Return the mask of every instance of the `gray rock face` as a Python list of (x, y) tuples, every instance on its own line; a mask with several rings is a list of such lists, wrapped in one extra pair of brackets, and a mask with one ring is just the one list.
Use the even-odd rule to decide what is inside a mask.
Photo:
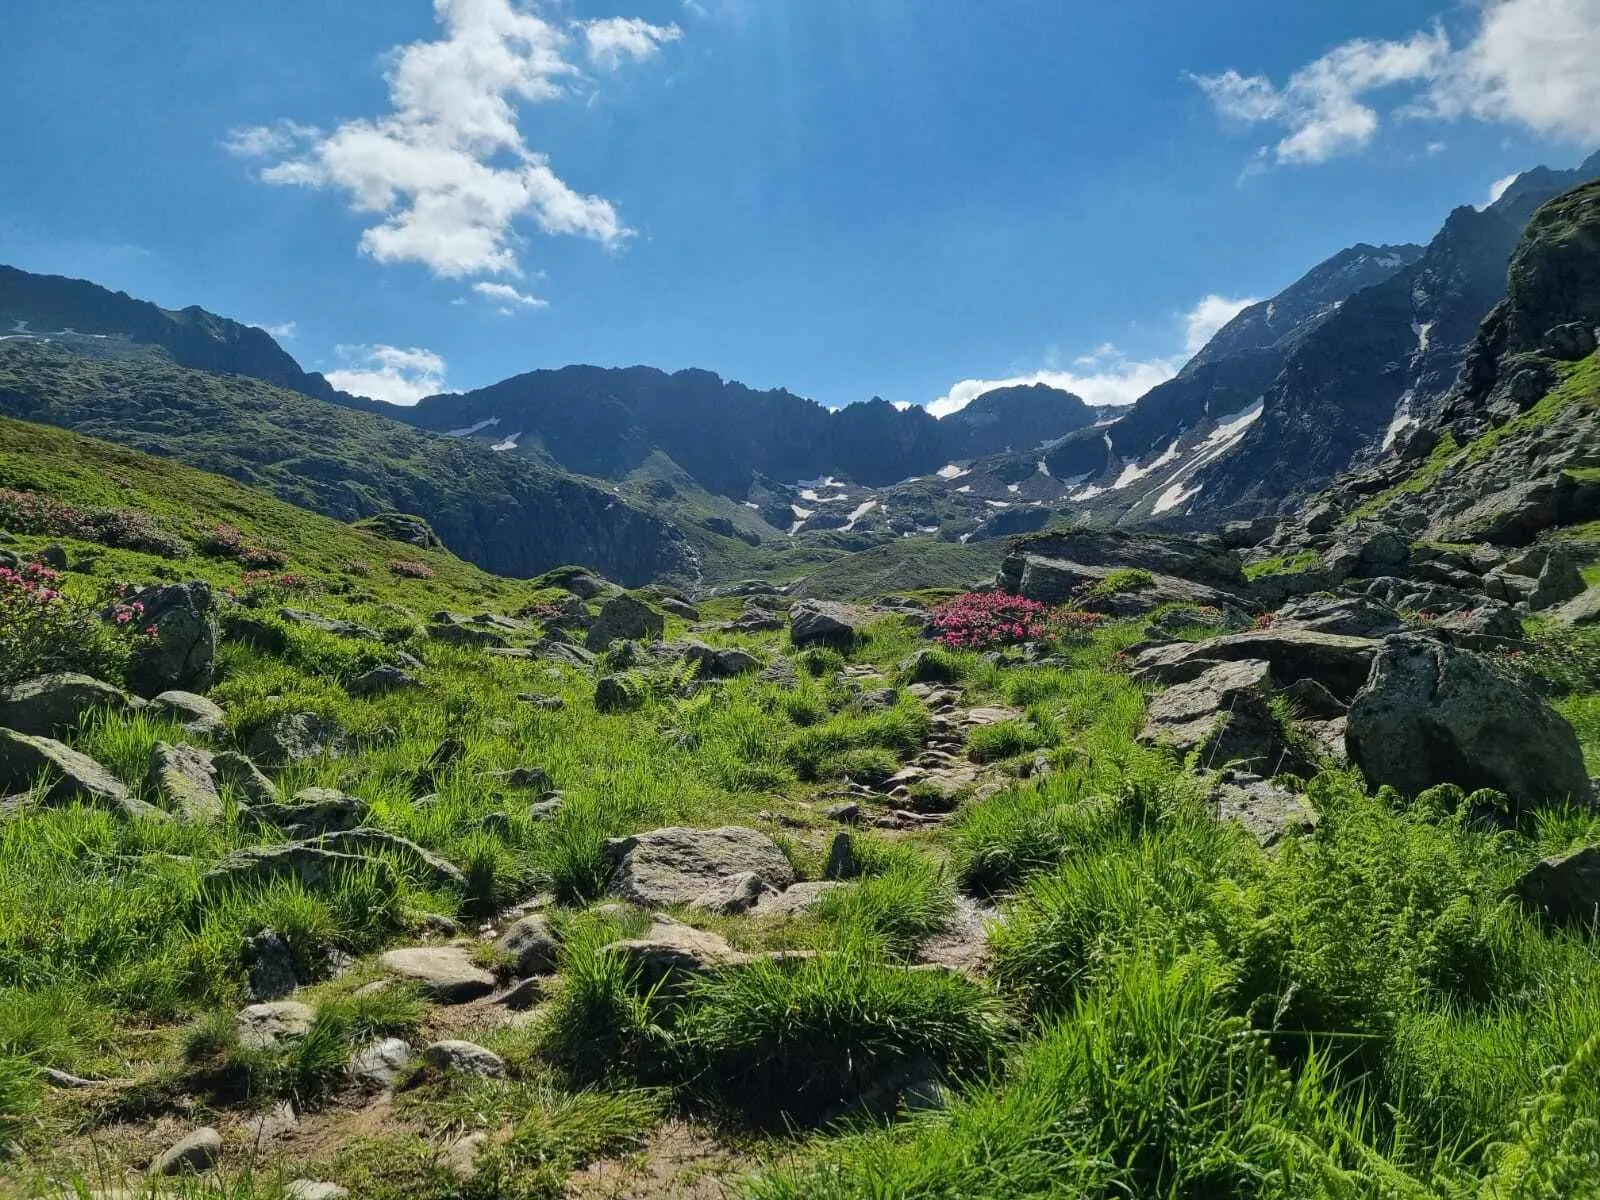
[(1350, 707), (1346, 741), (1351, 760), (1373, 784), (1388, 784), (1410, 796), (1441, 783), (1454, 783), (1468, 790), (1492, 787), (1521, 808), (1566, 801), (1587, 802), (1593, 795), (1579, 744), (1570, 724), (1530, 690), (1492, 671), (1474, 655), (1419, 635), (1398, 635), (1387, 640), (1375, 659), (1370, 678)]
[(1242, 588), (1245, 582), (1239, 557), (1213, 538), (1158, 535), (1123, 531), (1082, 528), (1028, 538), (1022, 555), (1012, 556), (1002, 567), (1002, 576), (1020, 576), (1023, 556), (1058, 560), (1089, 567), (1144, 569), (1153, 573), (1225, 589)]
[(662, 637), (664, 630), (664, 618), (662, 614), (641, 600), (625, 593), (613, 597), (605, 602), (586, 636), (585, 645), (592, 652), (604, 651), (614, 640), (643, 640)]
[(1194, 680), (1219, 662), (1253, 659), (1269, 662), (1275, 681), (1284, 686), (1305, 678), (1315, 679), (1341, 700), (1346, 700), (1364, 685), (1379, 644), (1370, 639), (1295, 629), (1269, 629), (1225, 636), (1196, 644), (1180, 643), (1152, 648), (1138, 655), (1133, 662), (1133, 677), (1145, 682), (1175, 684)]
[(0, 729), (0, 794), (26, 792), (42, 779), (44, 784), (43, 802), (52, 805), (65, 805), (80, 802), (130, 817), (165, 818), (160, 810), (133, 797), (125, 786), (98, 762), (52, 739), (25, 735), (8, 729)]
[(142, 696), (152, 697), (171, 690), (205, 692), (214, 680), (214, 662), (217, 640), (216, 599), (209, 584), (199, 580), (181, 584), (149, 588), (131, 598), (130, 603), (143, 604), (142, 623), (156, 630), (154, 638), (140, 645), (130, 661), (128, 675), (131, 686)]
[(250, 758), (271, 770), (324, 754), (338, 754), (340, 746), (340, 737), (336, 727), (315, 712), (281, 713), (259, 728), (250, 736), (247, 747)]
[(268, 929), (246, 939), (242, 957), (246, 968), (249, 994), (253, 1001), (260, 1002), (279, 1000), (293, 993), (298, 985), (292, 951), (286, 939), (275, 930)]
[(826, 896), (851, 886), (846, 882), (835, 880), (796, 883), (783, 893), (769, 893), (761, 897), (755, 911), (762, 916), (772, 915), (799, 916), (815, 908)]
[(726, 940), (715, 935), (658, 915), (644, 937), (604, 945), (597, 953), (615, 955), (623, 959), (630, 970), (637, 972), (640, 987), (649, 990), (669, 981), (681, 982), (686, 978), (704, 974), (741, 961), (741, 957)]
[(384, 665), (376, 667), (351, 679), (345, 687), (351, 696), (367, 697), (421, 687), (421, 681), (413, 675), (397, 667)]
[(1600, 621), (1600, 586), (1587, 589), (1583, 594), (1563, 605), (1552, 614), (1553, 619), (1562, 625), (1571, 626), (1585, 626)]
[(377, 872), (385, 887), (393, 887), (394, 881), (387, 864), (357, 853), (343, 853), (309, 842), (292, 842), (280, 845), (251, 847), (235, 851), (212, 868), (203, 878), (206, 887), (253, 886), (279, 879), (293, 879), (309, 891), (320, 891), (332, 885), (343, 871), (372, 870)]
[(376, 631), (352, 622), (330, 618), (314, 613), (293, 608), (286, 607), (279, 610), (279, 616), (288, 623), (301, 625), (337, 636), (378, 641), (382, 636)]
[(795, 881), (795, 870), (776, 843), (758, 831), (738, 826), (703, 830), (678, 827), (670, 827), (607, 842), (606, 856), (613, 869), (608, 891), (616, 897), (646, 907), (694, 903), (715, 884), (745, 873), (753, 874), (774, 890), (783, 890)]
[(91, 712), (102, 709), (115, 712), (125, 712), (130, 706), (128, 697), (111, 685), (82, 674), (58, 673), (20, 682), (0, 691), (0, 726), (33, 736), (56, 737), (73, 731)]
[(1297, 629), (1355, 637), (1378, 638), (1401, 630), (1403, 622), (1399, 614), (1384, 604), (1362, 597), (1333, 598), (1319, 597), (1305, 597), (1285, 605), (1277, 614), (1273, 622), (1273, 629)]
[(493, 992), (495, 985), (494, 976), (473, 963), (466, 949), (454, 946), (404, 948), (392, 950), (380, 956), (380, 964), (387, 973), (415, 985), (433, 1000), (448, 1004), (463, 1003)]
[(148, 777), (148, 787), (159, 798), (161, 806), (184, 821), (194, 823), (212, 823), (222, 818), (223, 810), (211, 754), (194, 746), (157, 743), (152, 749)]
[(771, 894), (771, 890), (758, 874), (751, 872), (744, 872), (716, 882), (689, 905), (695, 911), (727, 916), (741, 915), (750, 912), (764, 896)]
[(715, 679), (731, 678), (760, 670), (761, 662), (757, 657), (746, 651), (735, 648), (714, 648), (691, 640), (686, 646), (685, 658), (694, 665), (702, 678)]
[(220, 1161), (223, 1148), (222, 1135), (213, 1127), (204, 1127), (192, 1133), (160, 1155), (151, 1165), (150, 1174), (154, 1176), (172, 1176), (188, 1173), (201, 1173), (214, 1169)]
[(1588, 846), (1566, 855), (1545, 859), (1528, 870), (1514, 885), (1513, 892), (1523, 903), (1553, 924), (1593, 926), (1600, 918), (1600, 847)]
[(791, 641), (798, 647), (817, 645), (850, 646), (859, 639), (866, 624), (866, 615), (852, 606), (836, 602), (813, 600), (802, 600), (793, 605), (789, 611)]
[(271, 804), (277, 800), (277, 791), (275, 786), (247, 756), (229, 751), (213, 755), (212, 763), (220, 783), (233, 789), (251, 805)]
[(1249, 832), (1263, 848), (1273, 848), (1287, 837), (1311, 832), (1316, 826), (1318, 816), (1305, 797), (1276, 786), (1259, 777), (1226, 773), (1211, 796), (1219, 820), (1239, 824)]
[(292, 1001), (277, 1001), (254, 1004), (243, 1009), (237, 1014), (236, 1021), (240, 1046), (253, 1050), (272, 1050), (302, 1039), (309, 1033), (316, 1015), (308, 1005)]
[(1557, 326), (1547, 331), (1541, 339), (1541, 350), (1551, 357), (1565, 361), (1579, 361), (1594, 353), (1597, 345), (1595, 329), (1585, 322), (1572, 322)]
[(253, 819), (282, 829), (291, 836), (300, 839), (362, 828), (368, 814), (367, 805), (358, 798), (329, 788), (306, 788), (296, 794), (291, 804), (272, 803), (255, 807), (250, 814)]
[(387, 1038), (370, 1043), (353, 1055), (347, 1070), (353, 1083), (367, 1091), (380, 1091), (393, 1085), (408, 1071), (413, 1057), (411, 1046), (400, 1038)]
[(161, 693), (149, 702), (149, 711), (154, 715), (168, 717), (177, 721), (192, 735), (204, 737), (216, 736), (224, 731), (225, 715), (223, 709), (211, 700), (192, 692), (174, 690)]
[(504, 932), (496, 943), (498, 949), (510, 957), (513, 971), (520, 977), (548, 974), (556, 969), (561, 944), (544, 917), (534, 914), (519, 919)]
[(499, 1078), (507, 1074), (507, 1065), (500, 1056), (474, 1043), (458, 1040), (446, 1040), (431, 1044), (424, 1049), (422, 1056), (425, 1063), (437, 1070)]
[(413, 842), (380, 829), (357, 828), (331, 832), (317, 839), (318, 845), (332, 851), (365, 855), (381, 854), (404, 862), (407, 873), (421, 877), (429, 887), (465, 888), (467, 880), (460, 868)]
[(1000, 578), (1002, 586), (1022, 597), (1052, 605), (1081, 601), (1085, 607), (1116, 617), (1138, 616), (1167, 604), (1179, 603), (1207, 607), (1234, 608), (1245, 603), (1240, 593), (1224, 590), (1213, 585), (1175, 576), (1153, 573), (1150, 582), (1135, 589), (1083, 599), (1084, 590), (1102, 584), (1123, 568), (1109, 565), (1092, 565), (1029, 554), (1021, 557), (1021, 573), (1013, 582), (1003, 572)]
[(1286, 743), (1268, 703), (1273, 691), (1272, 667), (1263, 660), (1219, 663), (1194, 680), (1176, 686), (1151, 698), (1148, 722), (1139, 740), (1168, 747), (1183, 756), (1198, 752), (1202, 766), (1213, 767), (1236, 763), (1252, 771), (1273, 774), (1300, 765), (1298, 758)]
[(481, 648), (506, 648), (510, 643), (506, 631), (470, 617), (445, 612), (436, 614), (426, 630), (432, 639), (451, 645)]

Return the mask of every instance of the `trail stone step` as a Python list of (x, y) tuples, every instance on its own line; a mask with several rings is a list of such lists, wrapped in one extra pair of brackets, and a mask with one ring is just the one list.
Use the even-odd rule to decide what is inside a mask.
[(399, 948), (384, 953), (379, 960), (381, 967), (389, 974), (415, 985), (432, 1000), (447, 1004), (461, 1004), (495, 991), (495, 977), (472, 962), (467, 951), (459, 946)]

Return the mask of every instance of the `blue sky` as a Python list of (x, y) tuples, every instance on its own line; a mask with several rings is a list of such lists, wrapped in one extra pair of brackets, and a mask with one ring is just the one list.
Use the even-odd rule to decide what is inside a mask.
[(285, 0), (248, 5), (199, 0), (14, 0), (0, 42), (0, 101), (8, 115), (0, 157), (0, 262), (89, 278), (172, 307), (191, 303), (278, 331), (295, 357), (352, 388), (397, 401), (571, 362), (706, 367), (758, 387), (783, 387), (834, 405), (875, 395), (950, 410), (989, 382), (1043, 375), (1100, 402), (1132, 397), (1180, 364), (1188, 347), (1246, 299), (1271, 293), (1354, 241), (1427, 240), (1454, 205), (1485, 202), (1494, 181), (1537, 163), (1572, 166), (1600, 141), (1600, 0), (1488, 0), (1455, 8), (1412, 0), (1222, 0), (1205, 6), (1164, 0), (545, 0)]

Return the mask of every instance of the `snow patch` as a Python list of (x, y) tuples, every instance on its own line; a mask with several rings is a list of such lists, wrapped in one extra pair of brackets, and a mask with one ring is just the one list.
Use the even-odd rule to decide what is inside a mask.
[(1112, 485), (1112, 490), (1118, 490), (1131, 485), (1140, 479), (1178, 460), (1179, 456), (1179, 445), (1176, 439), (1158, 458), (1147, 466), (1139, 467), (1136, 460), (1128, 460), (1122, 473)]
[(984, 503), (991, 508), (1004, 509), (1011, 506), (1011, 502), (1005, 501), (988, 500)]
[(1419, 355), (1428, 353), (1431, 335), (1435, 322), (1420, 323), (1413, 321), (1411, 326), (1412, 330), (1418, 341), (1418, 347), (1417, 351)]
[(454, 438), (469, 437), (486, 428), (500, 425), (500, 418), (493, 417), (464, 428), (447, 431), (446, 436)]
[(970, 470), (961, 467), (957, 464), (951, 463), (940, 469), (935, 473), (939, 478), (947, 480), (955, 480), (970, 474)]
[(1016, 483), (1008, 485), (1007, 490), (1009, 494), (1016, 494), (1020, 492), (1020, 484), (1014, 484)]
[(955, 490), (960, 494), (970, 494), (972, 490), (971, 485), (965, 485)]
[(814, 515), (814, 510), (806, 509), (802, 508), (797, 505), (791, 505), (791, 510), (793, 514), (798, 520), (803, 521)]
[(1161, 514), (1189, 501), (1199, 494), (1203, 488), (1203, 484), (1197, 484), (1190, 490), (1185, 489), (1183, 483), (1179, 482), (1166, 489), (1158, 498), (1152, 510), (1153, 515)]
[(1412, 414), (1411, 406), (1415, 396), (1415, 389), (1408, 389), (1397, 403), (1395, 413), (1386, 431), (1381, 449), (1386, 450), (1391, 448), (1401, 433), (1411, 426), (1420, 423)]
[(497, 452), (506, 452), (516, 450), (518, 439), (522, 436), (522, 432), (519, 431), (512, 434), (490, 447), (491, 450)]
[(1067, 497), (1068, 502), (1084, 502), (1095, 498), (1105, 493), (1109, 489), (1099, 486), (1089, 486), (1074, 494)]
[(841, 528), (846, 532), (852, 531), (859, 520), (878, 506), (877, 500), (871, 500), (857, 506), (850, 514), (846, 524)]

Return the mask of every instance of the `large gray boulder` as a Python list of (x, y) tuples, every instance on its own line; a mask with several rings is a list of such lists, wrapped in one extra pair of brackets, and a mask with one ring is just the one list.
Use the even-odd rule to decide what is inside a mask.
[(1512, 888), (1519, 900), (1554, 924), (1593, 926), (1600, 921), (1600, 847), (1588, 846), (1565, 855), (1546, 859), (1536, 864), (1521, 876)]
[(825, 645), (847, 648), (860, 639), (868, 618), (861, 610), (843, 603), (815, 600), (800, 600), (789, 609), (791, 641), (798, 647)]
[(250, 734), (247, 746), (249, 756), (258, 763), (270, 769), (277, 769), (324, 754), (338, 754), (341, 747), (339, 731), (333, 723), (313, 712), (280, 713)]
[(151, 1176), (170, 1176), (211, 1171), (219, 1163), (223, 1148), (223, 1137), (215, 1128), (207, 1126), (194, 1131), (157, 1157), (149, 1168)]
[(97, 710), (124, 712), (130, 708), (129, 698), (116, 687), (83, 674), (57, 673), (19, 682), (0, 691), (0, 726), (28, 735), (55, 737), (68, 733), (79, 726), (87, 715)]
[(1485, 788), (1501, 791), (1519, 808), (1567, 801), (1588, 803), (1593, 792), (1576, 735), (1568, 721), (1527, 688), (1497, 673), (1475, 655), (1421, 635), (1403, 634), (1385, 640), (1373, 663), (1370, 678), (1352, 702), (1345, 736), (1350, 757), (1374, 785), (1390, 785), (1410, 796), (1439, 784), (1453, 783), (1469, 791)]
[(495, 976), (473, 963), (467, 950), (456, 946), (402, 948), (388, 951), (379, 958), (380, 965), (386, 973), (413, 985), (435, 1001), (452, 1004), (463, 1003), (491, 993), (495, 987)]
[(208, 752), (194, 746), (170, 744), (162, 742), (152, 747), (147, 784), (164, 809), (188, 823), (212, 823), (223, 816), (223, 805), (212, 757)]
[(513, 923), (496, 942), (497, 948), (509, 958), (514, 973), (519, 977), (547, 974), (555, 970), (560, 950), (560, 942), (545, 918), (537, 914), (530, 914)]
[(1304, 796), (1277, 786), (1262, 778), (1228, 772), (1220, 778), (1211, 795), (1218, 820), (1240, 825), (1265, 849), (1271, 849), (1282, 843), (1285, 838), (1311, 832), (1317, 824), (1318, 816)]
[(507, 1074), (507, 1064), (499, 1055), (477, 1044), (461, 1040), (444, 1040), (425, 1047), (422, 1053), (423, 1061), (429, 1066), (441, 1071), (500, 1078)]
[(1287, 743), (1269, 703), (1274, 687), (1270, 664), (1260, 659), (1219, 663), (1194, 680), (1173, 687), (1151, 698), (1148, 720), (1139, 740), (1168, 747), (1181, 756), (1198, 753), (1201, 767), (1211, 768), (1234, 764), (1254, 772), (1270, 775), (1305, 765)]
[(678, 982), (742, 962), (742, 956), (722, 937), (658, 915), (649, 930), (641, 937), (617, 942), (601, 947), (597, 953), (619, 957), (631, 972), (635, 972), (640, 987), (645, 990), (656, 988), (669, 981)]
[(1277, 683), (1286, 686), (1305, 678), (1315, 679), (1341, 700), (1348, 700), (1365, 683), (1379, 643), (1371, 639), (1307, 630), (1273, 628), (1226, 636), (1199, 643), (1176, 643), (1155, 647), (1137, 655), (1132, 664), (1134, 678), (1144, 682), (1175, 684), (1194, 680), (1218, 663), (1254, 659), (1268, 662)]
[(245, 755), (230, 751), (226, 751), (213, 755), (212, 763), (221, 784), (232, 788), (250, 805), (271, 804), (277, 800), (277, 789), (270, 779)]
[(79, 802), (130, 817), (165, 818), (163, 811), (133, 797), (126, 787), (99, 763), (85, 755), (49, 738), (31, 736), (0, 727), (0, 794), (26, 792), (42, 781), (44, 786), (42, 801), (49, 805), (66, 805)]
[(248, 1049), (262, 1051), (273, 1050), (303, 1039), (310, 1031), (315, 1018), (315, 1011), (307, 1005), (295, 1001), (281, 1000), (250, 1005), (237, 1013), (236, 1022), (240, 1045)]
[(775, 841), (758, 831), (742, 827), (700, 829), (669, 827), (607, 842), (606, 857), (613, 868), (609, 886), (612, 895), (647, 908), (694, 903), (715, 886), (735, 876), (751, 873), (773, 890), (782, 891), (796, 880), (794, 868)]
[(1276, 614), (1272, 624), (1274, 630), (1297, 629), (1355, 637), (1376, 638), (1400, 631), (1404, 623), (1399, 614), (1387, 605), (1366, 597), (1340, 597), (1308, 596), (1291, 601)]
[(606, 601), (586, 635), (585, 646), (592, 652), (604, 651), (613, 641), (659, 638), (663, 635), (665, 622), (661, 613), (636, 597), (623, 593)]
[(234, 852), (219, 862), (203, 876), (202, 883), (209, 891), (230, 886), (254, 887), (282, 879), (291, 879), (310, 892), (332, 888), (345, 871), (376, 871), (384, 891), (392, 890), (395, 885), (393, 874), (386, 862), (357, 853), (342, 852), (309, 842), (291, 842), (285, 844), (249, 847)]
[(1600, 586), (1588, 588), (1585, 592), (1556, 609), (1550, 616), (1558, 624), (1570, 627), (1591, 625), (1600, 620)]
[(173, 689), (204, 693), (214, 680), (214, 663), (217, 641), (217, 602), (210, 585), (202, 580), (179, 584), (153, 587), (136, 594), (127, 603), (142, 605), (141, 625), (155, 630), (153, 637), (139, 644), (131, 659), (128, 672), (129, 685), (141, 696), (152, 697)]
[(149, 711), (154, 715), (170, 718), (180, 723), (188, 733), (198, 736), (211, 737), (223, 733), (225, 725), (225, 711), (214, 702), (195, 693), (178, 690), (162, 692), (149, 702)]
[(1255, 606), (1241, 594), (1197, 581), (1154, 572), (1136, 587), (1118, 588), (1110, 586), (1124, 567), (1087, 564), (1029, 554), (1021, 556), (1021, 573), (1014, 580), (1002, 573), (1000, 580), (1003, 587), (1024, 598), (1051, 605), (1071, 603), (1118, 618), (1141, 615), (1171, 603), (1231, 610)]

